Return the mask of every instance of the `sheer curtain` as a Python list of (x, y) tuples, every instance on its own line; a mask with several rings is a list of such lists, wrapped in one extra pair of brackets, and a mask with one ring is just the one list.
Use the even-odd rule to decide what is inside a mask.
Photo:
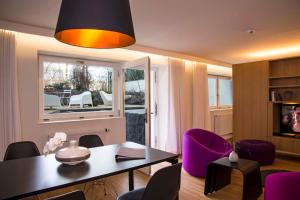
[(15, 33), (3, 30), (0, 30), (0, 161), (3, 158), (6, 148), (10, 143), (18, 141), (21, 139), (21, 133), (19, 109), (18, 94), (17, 77), (16, 54), (16, 50)]
[(166, 150), (173, 153), (181, 153), (181, 147), (183, 135), (185, 131), (191, 128), (195, 128), (210, 129), (210, 121), (208, 95), (208, 77), (206, 65), (201, 63), (169, 58), (169, 107), (168, 126), (168, 130), (165, 147)]
[(193, 103), (193, 128), (200, 128), (208, 130), (212, 129), (211, 128), (211, 122), (209, 105), (209, 101), (208, 80), (208, 74), (206, 65), (201, 63), (195, 62), (192, 63), (193, 75), (193, 99), (192, 97)]

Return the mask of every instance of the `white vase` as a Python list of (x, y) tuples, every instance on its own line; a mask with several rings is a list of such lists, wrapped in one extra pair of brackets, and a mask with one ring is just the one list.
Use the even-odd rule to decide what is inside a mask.
[(229, 161), (232, 162), (238, 162), (239, 158), (237, 153), (234, 151), (232, 151), (229, 155)]
[(55, 156), (56, 160), (62, 163), (69, 165), (76, 165), (83, 162), (89, 158), (91, 153), (89, 149), (87, 148), (78, 146), (76, 140), (71, 140), (70, 143), (69, 147), (63, 148), (56, 152)]

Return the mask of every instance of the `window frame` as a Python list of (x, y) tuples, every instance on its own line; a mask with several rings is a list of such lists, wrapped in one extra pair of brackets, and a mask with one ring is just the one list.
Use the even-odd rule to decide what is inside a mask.
[[(56, 121), (81, 120), (85, 119), (102, 118), (120, 117), (120, 90), (121, 86), (120, 83), (120, 79), (121, 63), (113, 62), (101, 61), (84, 59), (78, 58), (66, 57), (62, 57), (54, 55), (38, 54), (38, 77), (39, 81), (38, 86), (38, 98), (39, 122)], [(60, 62), (74, 64), (78, 64), (78, 62), (83, 62), (88, 65), (101, 66), (101, 65), (107, 67), (112, 68), (113, 72), (113, 77), (112, 100), (113, 102), (112, 107), (112, 111), (100, 111), (78, 112), (69, 113), (51, 114), (46, 114), (44, 111), (44, 79), (43, 81), (44, 73), (44, 67), (42, 63), (46, 61), (51, 62)]]
[[(215, 79), (216, 81), (215, 91), (217, 92), (215, 92), (216, 98), (216, 105), (210, 105), (210, 101), (209, 103), (209, 107), (212, 109), (217, 109), (218, 107), (218, 76), (212, 75), (208, 75), (208, 79), (211, 78)], [(209, 80), (208, 83), (209, 85)], [(209, 86), (208, 89), (209, 90)], [(207, 92), (209, 93), (209, 91)]]
[[(225, 80), (231, 80), (232, 82), (232, 77), (227, 76), (215, 75), (208, 75), (208, 78), (212, 78), (216, 79), (216, 93), (217, 105), (215, 106), (210, 106), (209, 104), (210, 109), (221, 109), (232, 108), (233, 105), (232, 104), (230, 105), (220, 105), (220, 101), (219, 86), (219, 81), (220, 79)], [(231, 87), (231, 94), (233, 95), (232, 91), (233, 91), (232, 85)], [(233, 100), (233, 97), (232, 98)]]

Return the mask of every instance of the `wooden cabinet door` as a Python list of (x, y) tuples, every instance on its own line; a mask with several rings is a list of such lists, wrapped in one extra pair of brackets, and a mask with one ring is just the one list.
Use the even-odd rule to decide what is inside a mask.
[(250, 63), (233, 65), (233, 134), (235, 140), (246, 139), (258, 139), (267, 140), (268, 132), (268, 98), (269, 94), (268, 90), (269, 78), (269, 62), (267, 61), (258, 62)]

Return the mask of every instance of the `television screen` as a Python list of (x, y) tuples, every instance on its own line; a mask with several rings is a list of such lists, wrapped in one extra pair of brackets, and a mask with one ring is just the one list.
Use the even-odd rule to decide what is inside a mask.
[(281, 107), (281, 118), (280, 129), (280, 133), (296, 133), (300, 134), (300, 104), (282, 104)]

